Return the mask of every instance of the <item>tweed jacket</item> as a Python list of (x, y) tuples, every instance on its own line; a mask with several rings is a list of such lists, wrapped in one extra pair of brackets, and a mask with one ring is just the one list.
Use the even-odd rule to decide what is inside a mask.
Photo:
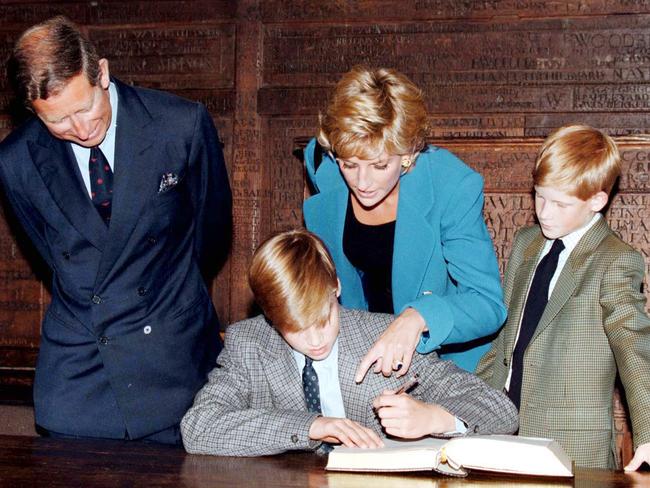
[[(399, 313), (409, 307), (416, 309), (424, 318), (429, 330), (418, 346), (418, 352), (425, 353), (450, 345), (439, 352), (442, 358), (451, 360), (464, 369), (474, 371), (480, 358), (489, 349), (490, 337), (503, 324), (506, 314), (495, 252), (483, 218), (483, 182), (481, 176), (447, 150), (430, 146), (418, 158), (411, 170), (400, 178), (400, 188), (393, 251), (392, 286), (394, 312)], [(343, 251), (343, 234), (349, 191), (335, 161), (325, 154), (317, 169), (313, 158), (316, 144), (314, 139), (305, 150), (307, 173), (319, 193), (306, 200), (303, 207), (306, 226), (324, 240), (333, 258), (342, 287), (341, 303), (347, 307), (368, 310), (360, 276)]]
[[(521, 397), (519, 434), (523, 435), (552, 437), (557, 440), (579, 466), (610, 468), (621, 465), (614, 448), (612, 400), (615, 379), (617, 371), (623, 383), (631, 415), (635, 446), (650, 441), (650, 320), (644, 311), (645, 299), (640, 289), (644, 273), (644, 263), (641, 255), (614, 235), (604, 219), (600, 219), (581, 239), (563, 268), (533, 337), (525, 352)], [(537, 225), (518, 231), (505, 275), (505, 296), (509, 311), (509, 319), (478, 366), (477, 374), (495, 388), (503, 389), (507, 379), (514, 346), (527, 294), (545, 240)]]
[[(220, 455), (249, 456), (273, 454), (291, 450), (317, 450), (322, 443), (309, 440), (309, 428), (317, 415), (306, 410), (301, 378), (291, 348), (261, 315), (229, 326), (226, 333), (225, 347), (218, 359), (217, 367), (209, 374), (209, 381), (197, 395), (193, 406), (184, 417), (180, 427), (187, 452)], [(425, 402), (438, 404), (466, 423), (470, 434), (512, 433), (517, 427), (516, 409), (505, 395), (489, 387), (475, 376), (460, 369), (450, 362), (441, 360), (433, 353), (425, 356), (415, 355), (411, 370), (420, 373), (421, 383), (410, 393)], [(390, 315), (376, 314), (340, 307), (339, 364), (340, 385), (347, 417), (381, 434), (381, 427), (372, 406), (373, 399), (385, 389), (396, 389), (403, 380), (370, 373), (359, 386), (354, 381), (355, 367), (376, 338), (394, 318)]]

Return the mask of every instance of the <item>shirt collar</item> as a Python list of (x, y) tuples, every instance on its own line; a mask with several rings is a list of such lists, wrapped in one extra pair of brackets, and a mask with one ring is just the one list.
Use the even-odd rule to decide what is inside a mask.
[[(332, 349), (330, 353), (325, 359), (318, 361), (314, 360), (312, 364), (316, 370), (330, 368), (338, 364), (338, 347), (339, 339), (338, 336), (333, 345)], [(305, 355), (293, 349), (291, 349), (299, 369), (302, 373), (305, 363)]]
[[(580, 228), (560, 238), (564, 245), (564, 249), (562, 253), (570, 254), (584, 235), (595, 225), (602, 216), (598, 211), (587, 224)], [(551, 247), (554, 240), (546, 240), (545, 245), (545, 250)]]
[(109, 90), (109, 99), (111, 107), (111, 120), (104, 139), (100, 145), (100, 147), (104, 153), (109, 152), (110, 154), (114, 154), (115, 138), (117, 123), (117, 118), (119, 101), (116, 87), (114, 83), (110, 81), (108, 92)]

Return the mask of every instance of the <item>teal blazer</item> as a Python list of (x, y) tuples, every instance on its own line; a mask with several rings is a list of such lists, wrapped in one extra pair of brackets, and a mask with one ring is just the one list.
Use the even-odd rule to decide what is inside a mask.
[[(420, 154), (410, 172), (401, 177), (393, 254), (392, 285), (394, 311), (399, 313), (408, 307), (416, 309), (425, 319), (429, 332), (423, 335), (417, 349), (421, 354), (439, 349), (441, 357), (451, 360), (464, 369), (474, 371), (479, 360), (489, 347), (490, 335), (496, 332), (505, 320), (506, 314), (495, 252), (483, 218), (483, 178), (447, 150), (431, 146)], [(343, 252), (343, 233), (349, 190), (335, 161), (325, 154), (316, 169), (314, 164), (315, 138), (305, 148), (305, 162), (308, 176), (317, 193), (305, 201), (303, 209), (306, 226), (323, 239), (333, 257), (342, 286), (341, 303), (348, 308), (367, 309), (360, 277)]]

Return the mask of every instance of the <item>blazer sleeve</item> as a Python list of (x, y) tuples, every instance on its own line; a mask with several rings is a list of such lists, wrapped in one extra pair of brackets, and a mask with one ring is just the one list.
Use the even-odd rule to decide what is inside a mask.
[(441, 218), (440, 229), (443, 256), (447, 264), (447, 271), (455, 286), (455, 290), (443, 295), (434, 294), (421, 296), (417, 299), (404, 305), (400, 312), (409, 307), (416, 309), (422, 316), (429, 327), (429, 333), (424, 335), (417, 349), (421, 353), (431, 352), (444, 344), (463, 343), (492, 334), (502, 325), (506, 317), (499, 272), (494, 248), (483, 218), (483, 185), (481, 175), (472, 171), (466, 175), (451, 192), (444, 207), (440, 209)]
[(322, 443), (310, 440), (308, 434), (310, 426), (318, 415), (304, 411), (253, 407), (251, 398), (255, 393), (251, 391), (253, 383), (247, 365), (255, 362), (255, 357), (246, 358), (243, 347), (233, 347), (233, 342), (227, 333), (225, 345), (218, 359), (217, 367), (209, 374), (208, 383), (200, 390), (195, 399), (194, 404), (182, 419), (181, 426), (182, 439), (186, 450), (191, 453), (233, 456), (255, 456), (276, 454), (291, 450), (316, 450)]
[(635, 447), (641, 444), (650, 442), (650, 375), (647, 370), (650, 363), (650, 319), (644, 309), (646, 302), (645, 296), (640, 292), (644, 274), (644, 260), (638, 252), (629, 249), (613, 261), (604, 275), (601, 287), (600, 304), (603, 310), (603, 324), (611, 347), (615, 356), (619, 374), (625, 390), (626, 399), (629, 406)]
[(439, 405), (466, 424), (468, 435), (477, 434), (512, 434), (518, 429), (518, 413), (516, 408), (504, 394), (490, 387), (476, 376), (459, 368), (453, 362), (440, 360), (436, 354), (431, 354), (418, 357), (423, 358), (424, 364), (413, 367), (422, 372), (426, 367), (426, 374), (422, 375), (423, 380), (412, 392), (413, 396), (427, 403)]
[(6, 156), (0, 153), (0, 180), (4, 188), (5, 195), (11, 206), (16, 217), (29, 237), (32, 243), (51, 269), (52, 265), (52, 261), (48, 245), (47, 245), (44, 234), (45, 222), (38, 211), (36, 211), (25, 197), (27, 193), (21, 186), (21, 181), (19, 177), (11, 172), (11, 169), (5, 160)]
[(197, 112), (189, 158), (189, 181), (196, 225), (195, 232), (195, 249), (203, 270), (209, 269), (213, 263), (217, 263), (223, 259), (229, 250), (232, 222), (232, 196), (223, 154), (217, 131), (212, 120), (205, 106), (197, 103)]

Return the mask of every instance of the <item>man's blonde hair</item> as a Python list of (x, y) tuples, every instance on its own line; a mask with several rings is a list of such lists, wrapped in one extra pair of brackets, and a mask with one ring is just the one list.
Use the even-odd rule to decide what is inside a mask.
[(533, 175), (534, 185), (554, 187), (583, 200), (587, 200), (602, 190), (609, 195), (620, 172), (620, 156), (617, 146), (609, 136), (599, 130), (586, 125), (568, 125), (558, 129), (550, 135), (543, 143), (537, 158)]
[(391, 155), (403, 155), (416, 153), (424, 148), (427, 129), (427, 113), (422, 91), (405, 76), (395, 70), (383, 68), (373, 69), (362, 66), (357, 66), (343, 76), (337, 85), (325, 114), (320, 114), (320, 128), (317, 140), (323, 148), (343, 158), (356, 157), (363, 159), (375, 159), (384, 151)]
[(338, 282), (334, 263), (323, 242), (315, 235), (304, 229), (296, 229), (274, 235), (261, 244), (255, 252), (249, 271), (249, 283), (259, 306), (275, 328), (281, 331), (295, 332), (316, 325), (324, 324), (328, 320), (332, 298), (336, 294)]

